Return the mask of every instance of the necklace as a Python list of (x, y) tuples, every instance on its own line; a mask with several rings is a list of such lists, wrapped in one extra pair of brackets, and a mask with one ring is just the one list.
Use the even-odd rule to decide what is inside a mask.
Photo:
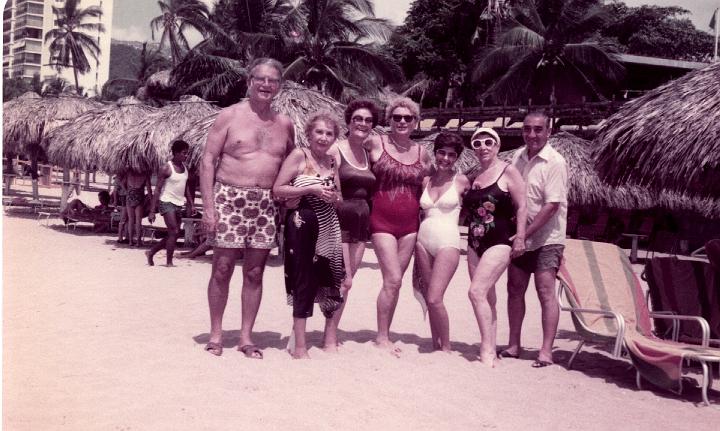
[(413, 145), (411, 143), (406, 146), (405, 146), (398, 144), (396, 140), (390, 135), (389, 133), (388, 138), (393, 145), (400, 149), (409, 150), (411, 145)]

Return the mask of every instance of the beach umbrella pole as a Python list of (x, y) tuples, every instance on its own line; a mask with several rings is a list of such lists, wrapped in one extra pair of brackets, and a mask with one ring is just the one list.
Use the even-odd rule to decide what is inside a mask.
[(38, 170), (38, 163), (36, 151), (31, 151), (31, 165), (32, 191), (32, 195), (34, 200), (38, 200), (39, 198)]

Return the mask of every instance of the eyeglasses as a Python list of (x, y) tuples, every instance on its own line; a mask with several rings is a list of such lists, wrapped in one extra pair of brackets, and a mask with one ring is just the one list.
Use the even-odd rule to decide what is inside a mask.
[(475, 150), (479, 149), (484, 146), (489, 147), (496, 145), (497, 142), (492, 138), (487, 138), (483, 139), (476, 139), (472, 141), (471, 140), (470, 147)]
[(271, 78), (267, 77), (251, 76), (252, 81), (257, 84), (259, 85), (264, 84), (268, 84), (274, 86), (275, 86), (279, 85), (280, 81), (280, 79)]
[(394, 114), (392, 115), (391, 116), (392, 120), (396, 122), (401, 122), (399, 121), (403, 120), (407, 123), (409, 123), (415, 120), (415, 116), (413, 115), (404, 115)]
[(372, 124), (373, 122), (373, 117), (372, 117), (353, 116), (351, 119), (352, 122), (357, 124), (361, 124), (363, 123), (368, 124)]

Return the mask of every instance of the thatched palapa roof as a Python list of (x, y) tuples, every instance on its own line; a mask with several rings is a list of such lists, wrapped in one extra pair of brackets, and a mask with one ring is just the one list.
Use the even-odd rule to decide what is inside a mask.
[(648, 186), (656, 190), (686, 191), (706, 196), (720, 196), (720, 63), (716, 63), (703, 69), (695, 71), (651, 91), (639, 98), (627, 103), (600, 128), (595, 139), (596, 146), (595, 157), (602, 178), (614, 184), (629, 182)]
[[(290, 117), (294, 125), (295, 131), (296, 145), (307, 146), (307, 142), (304, 132), (304, 125), (310, 114), (319, 111), (327, 111), (336, 115), (340, 121), (342, 137), (346, 132), (342, 118), (345, 106), (333, 99), (321, 93), (291, 81), (284, 81), (282, 90), (275, 98), (272, 103), (274, 109)], [(177, 138), (187, 141), (190, 145), (191, 149), (187, 164), (195, 167), (199, 162), (203, 152), (208, 132), (215, 120), (217, 113), (205, 118), (198, 120)]]
[(64, 95), (59, 97), (32, 98), (32, 96), (14, 101), (10, 101), (11, 105), (3, 105), (3, 140), (5, 151), (18, 153), (25, 152), (32, 146), (39, 145), (44, 135), (54, 127), (61, 125), (65, 121), (70, 120), (87, 111), (100, 108), (103, 104), (92, 99)]
[(124, 133), (113, 140), (112, 147), (107, 149), (107, 153), (103, 154), (100, 167), (107, 172), (116, 173), (130, 170), (138, 172), (154, 172), (170, 158), (170, 144), (177, 136), (187, 129), (196, 121), (217, 113), (220, 109), (207, 102), (195, 96), (184, 96), (179, 102), (175, 102), (147, 114)]
[(156, 110), (133, 97), (124, 97), (115, 104), (84, 113), (68, 123), (53, 130), (47, 135), (43, 141), (49, 160), (61, 166), (69, 168), (89, 169), (93, 167), (106, 164), (101, 158), (112, 153), (112, 145), (135, 124)]
[[(588, 141), (566, 132), (561, 132), (554, 135), (547, 142), (562, 155), (566, 160), (568, 171), (568, 202), (572, 205), (590, 205), (629, 210), (640, 209), (662, 208), (675, 211), (692, 211), (709, 218), (720, 218), (720, 199), (708, 198), (697, 198), (684, 193), (669, 191), (654, 192), (647, 187), (635, 184), (624, 184), (617, 186), (612, 186), (602, 181), (594, 166), (593, 160), (591, 156), (592, 143)], [(522, 148), (500, 153), (500, 158), (509, 161), (516, 152)], [(466, 172), (472, 178), (475, 174), (476, 167)]]

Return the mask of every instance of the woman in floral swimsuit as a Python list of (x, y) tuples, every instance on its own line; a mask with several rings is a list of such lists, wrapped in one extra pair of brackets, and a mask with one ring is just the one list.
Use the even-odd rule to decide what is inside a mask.
[(526, 197), (525, 184), (519, 171), (513, 166), (502, 161), (497, 157), (500, 147), (500, 138), (494, 130), (489, 128), (478, 128), (471, 137), (471, 146), (480, 162), (477, 168), (479, 173), (473, 180), (470, 188), (463, 198), (463, 209), (467, 212), (466, 223), (468, 227), (468, 266), (471, 282), (469, 293), (479, 327), (482, 339), (479, 358), (482, 363), (490, 367), (494, 366), (497, 322), (495, 284), (508, 265), (511, 258), (521, 255), (525, 251)]

